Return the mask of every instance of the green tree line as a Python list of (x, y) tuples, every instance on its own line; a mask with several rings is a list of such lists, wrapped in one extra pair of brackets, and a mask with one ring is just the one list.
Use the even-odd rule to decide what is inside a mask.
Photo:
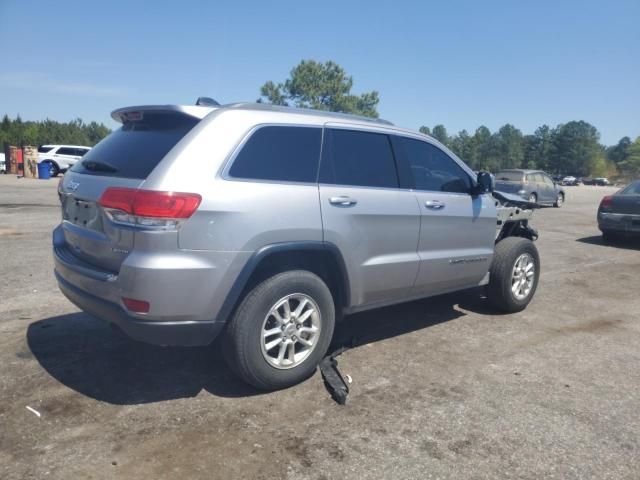
[(547, 125), (537, 128), (533, 134), (526, 135), (511, 124), (506, 124), (493, 133), (485, 126), (480, 126), (472, 135), (464, 129), (456, 135), (450, 136), (443, 125), (436, 125), (431, 129), (425, 126), (419, 128), (421, 132), (432, 136), (449, 148), (476, 170), (482, 169), (494, 172), (506, 168), (525, 168), (545, 170), (550, 173), (580, 176), (617, 176), (636, 177), (640, 175), (640, 136), (633, 143), (629, 137), (623, 137), (616, 145), (607, 147), (599, 143), (600, 136), (597, 128), (585, 121), (571, 121), (553, 128)]
[(0, 123), (0, 146), (7, 144), (18, 146), (23, 146), (27, 145), (38, 146), (46, 144), (63, 144), (93, 146), (112, 131), (103, 124), (95, 122), (85, 123), (80, 119), (73, 120), (69, 122), (59, 122), (48, 119), (41, 121), (23, 121), (18, 114), (15, 119), (11, 119), (5, 114)]
[[(532, 134), (526, 134), (511, 124), (506, 124), (493, 133), (485, 126), (480, 126), (472, 133), (465, 130), (450, 136), (443, 124), (432, 127), (422, 126), (419, 130), (434, 137), (453, 151), (473, 168), (491, 171), (507, 168), (529, 168), (542, 169), (550, 173), (583, 176), (615, 176), (640, 177), (640, 136), (633, 141), (625, 136), (614, 146), (606, 147), (600, 143), (600, 135), (596, 127), (584, 121), (571, 121), (553, 128), (543, 124)], [(261, 88), (261, 95), (258, 102), (355, 114), (377, 118), (380, 98), (377, 90), (358, 95), (352, 94), (353, 80), (340, 65), (330, 61), (324, 63), (311, 60), (304, 60), (291, 70), (289, 79), (279, 83), (268, 81)], [(18, 115), (14, 120), (5, 115), (0, 123), (0, 145), (7, 143), (13, 145), (73, 144), (93, 146), (111, 132), (106, 126), (95, 122), (85, 123), (80, 119), (64, 123), (51, 120), (37, 121), (23, 121)]]
[[(424, 126), (419, 130), (434, 137), (453, 151), (473, 168), (477, 170), (483, 169), (494, 172), (506, 168), (523, 168), (542, 169), (550, 173), (583, 176), (615, 176), (619, 174), (628, 177), (640, 177), (640, 136), (633, 143), (629, 137), (622, 138), (616, 145), (609, 147), (600, 144), (600, 135), (596, 127), (584, 121), (571, 121), (553, 128), (547, 125), (540, 126), (533, 134), (526, 134), (511, 124), (506, 124), (493, 133), (485, 126), (481, 126), (472, 133), (464, 130), (451, 137), (443, 125), (437, 125), (431, 128)], [(282, 82), (267, 81), (261, 88), (259, 102), (356, 114), (378, 118), (377, 108), (380, 98), (377, 91), (356, 95), (352, 94), (353, 80), (340, 65), (330, 61), (324, 63), (311, 60), (303, 60), (291, 70), (289, 78)]]

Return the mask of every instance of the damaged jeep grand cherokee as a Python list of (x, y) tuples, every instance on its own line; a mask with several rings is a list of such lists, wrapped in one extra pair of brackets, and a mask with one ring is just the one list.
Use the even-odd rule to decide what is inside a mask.
[(537, 233), (527, 224), (535, 206), (514, 197), (493, 192), (489, 173), (474, 174), (457, 156), (432, 138), (378, 119), (257, 104), (207, 104), (197, 106), (159, 105), (129, 107), (114, 111), (111, 116), (123, 125), (92, 149), (64, 176), (59, 186), (63, 220), (53, 233), (55, 273), (61, 291), (82, 310), (114, 324), (134, 339), (162, 345), (206, 345), (222, 334), (221, 346), (232, 369), (245, 381), (263, 390), (290, 386), (310, 376), (329, 347), (336, 319), (346, 314), (484, 285), (490, 302), (505, 313), (523, 310), (534, 296), (540, 273), (540, 258), (533, 242)]

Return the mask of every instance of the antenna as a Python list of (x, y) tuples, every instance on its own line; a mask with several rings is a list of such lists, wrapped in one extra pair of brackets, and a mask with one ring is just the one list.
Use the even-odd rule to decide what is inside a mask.
[(197, 107), (198, 106), (220, 106), (220, 103), (213, 99), (209, 97), (199, 97), (196, 102)]

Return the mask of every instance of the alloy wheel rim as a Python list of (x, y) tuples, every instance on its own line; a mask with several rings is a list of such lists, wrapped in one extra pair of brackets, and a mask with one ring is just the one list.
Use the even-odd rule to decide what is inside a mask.
[(517, 259), (512, 270), (511, 291), (515, 298), (519, 300), (524, 300), (530, 295), (533, 288), (536, 273), (535, 268), (535, 262), (532, 256), (528, 253), (522, 253)]
[(279, 369), (288, 369), (296, 367), (305, 361), (318, 344), (322, 322), (320, 311), (314, 300), (306, 294), (296, 293), (285, 296), (277, 301), (270, 309), (263, 322), (261, 332), (261, 348), (264, 359), (272, 366)]

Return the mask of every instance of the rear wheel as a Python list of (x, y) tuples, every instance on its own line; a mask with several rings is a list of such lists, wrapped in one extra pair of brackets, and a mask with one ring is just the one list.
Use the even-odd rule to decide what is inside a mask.
[(564, 194), (560, 193), (559, 193), (553, 206), (557, 208), (563, 207), (562, 206), (564, 202)]
[(45, 163), (49, 165), (50, 172), (50, 176), (52, 177), (56, 177), (60, 174), (60, 169), (58, 165), (54, 162), (50, 160), (46, 160), (42, 163)]
[(508, 313), (517, 312), (525, 309), (533, 297), (538, 283), (540, 271), (540, 263), (538, 251), (533, 242), (527, 239), (518, 237), (508, 237), (496, 244), (494, 256), (490, 270), (490, 280), (487, 291), (490, 302), (498, 309)]
[(529, 203), (537, 203), (537, 195), (535, 193), (531, 193), (528, 200)]
[(603, 230), (602, 233), (602, 237), (604, 242), (607, 243), (615, 242), (615, 241), (619, 240), (620, 236), (615, 232), (610, 230)]
[(332, 296), (326, 284), (316, 275), (308, 271), (295, 270), (275, 275), (259, 284), (245, 296), (227, 328), (224, 346), (225, 357), (232, 370), (248, 383), (262, 390), (272, 390), (289, 387), (311, 376), (328, 349), (333, 333), (335, 318), (335, 310)]

